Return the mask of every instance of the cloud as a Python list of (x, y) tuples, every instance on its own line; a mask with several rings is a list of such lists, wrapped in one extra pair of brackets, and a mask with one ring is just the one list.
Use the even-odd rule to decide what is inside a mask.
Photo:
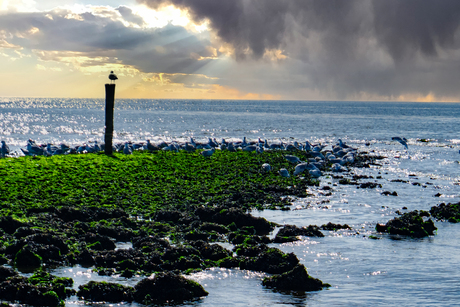
[(143, 19), (127, 7), (121, 6), (116, 9), (105, 7), (94, 7), (89, 11), (78, 13), (68, 10), (58, 9), (47, 12), (21, 13), (13, 12), (0, 15), (0, 39), (1, 47), (16, 48), (25, 48), (29, 50), (35, 50), (42, 60), (51, 60), (60, 61), (59, 55), (63, 53), (73, 53), (72, 58), (81, 57), (86, 66), (92, 65), (89, 59), (94, 58), (97, 62), (101, 62), (101, 58), (106, 59), (106, 64), (125, 64), (144, 72), (187, 73), (192, 73), (204, 65), (216, 55), (216, 51), (211, 49), (209, 40), (204, 36), (194, 35), (182, 27), (169, 24), (162, 28), (143, 28)]
[[(301, 92), (321, 93), (320, 97), (334, 99), (351, 99), (364, 96), (371, 97), (412, 97), (413, 92), (425, 97), (429, 95), (454, 97), (460, 95), (457, 84), (460, 52), (459, 28), (460, 22), (460, 2), (456, 0), (439, 1), (435, 0), (327, 0), (239, 0), (225, 1), (203, 0), (137, 0), (155, 9), (167, 5), (173, 5), (189, 12), (190, 17), (196, 22), (209, 21), (209, 26), (222, 43), (222, 52), (231, 53), (237, 61), (254, 60), (260, 62), (273, 61), (282, 62), (282, 68), (263, 64), (249, 65), (253, 68), (252, 75), (258, 74), (268, 88), (283, 93), (283, 97), (301, 97)], [(276, 71), (278, 79), (271, 78), (265, 73), (271, 69)], [(241, 88), (237, 80), (232, 79), (230, 86)], [(248, 68), (240, 65), (241, 73), (250, 73)]]

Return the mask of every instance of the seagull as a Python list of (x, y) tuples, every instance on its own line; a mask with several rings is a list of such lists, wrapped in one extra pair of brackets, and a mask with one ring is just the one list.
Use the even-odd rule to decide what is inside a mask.
[(396, 141), (403, 145), (406, 149), (407, 150), (408, 150), (407, 139), (403, 137), (404, 138), (398, 137), (392, 137), (392, 140)]
[(290, 162), (295, 164), (299, 163), (303, 163), (302, 162), (298, 157), (291, 155), (285, 155), (284, 158)]
[(265, 164), (262, 164), (262, 170), (266, 172), (270, 171), (271, 169), (271, 165), (267, 163), (263, 163)]
[(282, 177), (289, 178), (290, 176), (290, 175), (287, 169), (285, 168), (281, 168), (279, 171), (279, 173)]
[(118, 79), (118, 77), (113, 73), (115, 72), (111, 71), (108, 78), (111, 80), (111, 83)]
[(213, 147), (212, 149), (206, 150), (205, 150), (199, 153), (204, 157), (208, 157), (212, 156), (215, 150)]
[(128, 155), (132, 154), (132, 150), (129, 146), (129, 143), (127, 142), (126, 141), (123, 149), (123, 153), (126, 155)]
[(1, 143), (2, 144), (1, 149), (1, 157), (3, 158), (10, 153), (10, 151), (9, 147), (6, 143), (6, 142), (2, 140)]

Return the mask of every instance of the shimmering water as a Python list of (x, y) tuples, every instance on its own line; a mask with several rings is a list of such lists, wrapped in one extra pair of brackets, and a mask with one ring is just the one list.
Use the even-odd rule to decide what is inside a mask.
[[(271, 141), (308, 141), (332, 144), (339, 138), (363, 151), (388, 157), (380, 162), (381, 166), (368, 169), (352, 169), (351, 174), (373, 176), (360, 182), (374, 181), (381, 184), (383, 188), (359, 189), (355, 186), (340, 185), (328, 174), (321, 178), (321, 187), (311, 189), (312, 198), (294, 200), (291, 211), (252, 212), (273, 222), (303, 226), (330, 222), (351, 225), (353, 230), (333, 232), (324, 231), (325, 238), (304, 238), (300, 241), (276, 246), (287, 252), (294, 252), (311, 275), (333, 285), (327, 290), (299, 295), (273, 292), (261, 286), (261, 280), (266, 274), (217, 268), (189, 276), (202, 284), (209, 293), (207, 297), (183, 306), (364, 306), (372, 305), (437, 306), (457, 305), (460, 300), (460, 271), (457, 266), (460, 261), (460, 225), (437, 222), (437, 236), (421, 239), (404, 239), (384, 235), (375, 240), (369, 238), (377, 222), (383, 223), (396, 216), (396, 211), (406, 207), (410, 210), (427, 209), (442, 202), (460, 202), (460, 132), (460, 104), (413, 103), (258, 101), (154, 100), (116, 100), (115, 117), (115, 141), (176, 140), (183, 141), (192, 136), (199, 140), (206, 140), (210, 137), (240, 140), (245, 136), (250, 139), (265, 138)], [(40, 143), (65, 143), (72, 145), (103, 140), (104, 124), (104, 101), (83, 99), (38, 99), (6, 98), (0, 100), (0, 138), (10, 144), (11, 149), (18, 151), (30, 137)], [(77, 287), (91, 279), (112, 281), (133, 285), (139, 280), (97, 276), (88, 268), (75, 267), (57, 269), (54, 274), (73, 277)], [(409, 141), (408, 153), (399, 143), (390, 141), (393, 136), (405, 136)], [(74, 297), (65, 302), (69, 306), (84, 305)], [(397, 191), (398, 197), (381, 195), (382, 191)], [(325, 184), (333, 188), (331, 195), (321, 189)], [(396, 178), (407, 182), (393, 182)]]

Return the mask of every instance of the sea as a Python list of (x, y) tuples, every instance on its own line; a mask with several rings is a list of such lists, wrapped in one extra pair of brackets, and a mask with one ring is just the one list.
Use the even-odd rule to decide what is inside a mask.
[[(252, 211), (253, 215), (263, 217), (280, 225), (288, 224), (300, 226), (321, 225), (329, 222), (350, 225), (352, 230), (324, 231), (325, 238), (302, 237), (297, 242), (272, 245), (286, 252), (294, 252), (310, 275), (330, 284), (330, 288), (315, 292), (301, 293), (278, 292), (263, 287), (261, 281), (268, 274), (241, 270), (215, 268), (186, 276), (197, 281), (209, 292), (209, 296), (179, 306), (436, 306), (460, 306), (460, 224), (436, 221), (437, 233), (433, 236), (419, 239), (375, 233), (375, 225), (393, 219), (400, 212), (427, 210), (441, 203), (460, 202), (460, 103), (371, 102), (351, 101), (268, 101), (246, 100), (208, 100), (116, 99), (114, 117), (114, 142), (176, 141), (185, 142), (192, 137), (198, 141), (206, 141), (211, 138), (233, 141), (266, 139), (270, 143), (291, 143), (295, 141), (334, 145), (340, 139), (347, 144), (371, 155), (386, 157), (370, 168), (350, 168), (347, 174), (369, 176), (361, 182), (376, 182), (382, 186), (367, 190), (353, 185), (340, 185), (331, 173), (326, 173), (320, 179), (320, 186), (309, 188), (310, 198), (294, 198), (289, 211)], [(0, 139), (6, 141), (15, 156), (22, 155), (20, 148), (25, 148), (28, 138), (40, 143), (66, 144), (71, 145), (102, 143), (104, 138), (105, 110), (105, 99), (88, 99), (0, 98)], [(74, 278), (75, 288), (91, 280), (115, 282), (133, 286), (143, 277), (130, 278), (99, 276), (90, 269), (77, 266), (53, 269), (52, 274)], [(81, 306), (87, 304), (75, 297), (66, 300), (66, 306)], [(396, 136), (407, 138), (408, 150), (391, 138)], [(134, 303), (100, 304), (100, 306), (142, 306)], [(118, 248), (130, 248), (130, 242), (118, 242)], [(398, 196), (384, 196), (385, 191), (396, 192)], [(323, 190), (324, 186), (332, 187), (332, 192)]]

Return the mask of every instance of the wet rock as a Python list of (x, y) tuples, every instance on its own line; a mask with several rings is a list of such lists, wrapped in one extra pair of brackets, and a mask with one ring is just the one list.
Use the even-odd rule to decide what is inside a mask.
[(381, 193), (381, 195), (390, 196), (398, 196), (397, 192), (395, 191), (391, 192), (389, 191), (385, 191)]
[(139, 303), (153, 303), (157, 304), (170, 303), (179, 303), (208, 295), (208, 294), (201, 285), (196, 282), (170, 272), (158, 273), (152, 278), (147, 278), (140, 281), (135, 287), (134, 300)]
[(241, 254), (244, 255), (253, 255), (250, 253), (257, 254), (254, 252), (259, 251), (259, 253), (254, 257), (247, 257), (243, 259), (240, 263), (240, 268), (255, 271), (260, 271), (272, 274), (279, 274), (290, 270), (296, 266), (300, 262), (297, 258), (294, 253), (287, 254), (275, 248), (265, 248), (259, 245), (258, 250), (250, 247), (243, 247)]
[(107, 226), (101, 226), (94, 229), (93, 230), (93, 231), (100, 235), (105, 236), (112, 238), (113, 238), (118, 241), (122, 241), (126, 242), (131, 240), (131, 238), (135, 235), (133, 231), (130, 229), (120, 226), (113, 227)]
[(19, 221), (10, 216), (3, 216), (1, 217), (0, 218), (0, 227), (5, 233), (12, 234), (13, 234), (18, 228), (23, 227), (28, 225)]
[(14, 276), (0, 283), (0, 299), (3, 300), (13, 301), (34, 306), (58, 306), (65, 297), (61, 295), (61, 297), (54, 291), (53, 286), (42, 284), (35, 285), (30, 283), (26, 277)]
[(215, 223), (209, 223), (205, 222), (200, 226), (200, 230), (205, 231), (213, 231), (221, 234), (225, 234), (229, 232), (230, 231), (228, 227)]
[(95, 260), (94, 255), (89, 251), (85, 249), (76, 255), (75, 259), (76, 263), (77, 263), (85, 267), (91, 266), (95, 264), (96, 263)]
[(291, 270), (287, 272), (269, 277), (265, 278), (262, 283), (264, 286), (278, 290), (285, 291), (317, 291), (330, 286), (329, 284), (324, 283), (320, 280), (312, 277), (308, 274), (306, 269), (302, 264), (298, 264)]
[(114, 250), (116, 247), (115, 243), (109, 238), (109, 237), (92, 233), (89, 233), (85, 235), (84, 239), (87, 243), (88, 244), (88, 248), (95, 250)]
[(460, 222), (460, 202), (458, 203), (447, 203), (449, 204), (442, 203), (436, 206), (431, 207), (430, 212), (431, 215), (435, 218), (439, 220), (443, 220), (448, 221), (454, 223)]
[(118, 249), (120, 250), (108, 251), (102, 251), (97, 254), (94, 258), (96, 266), (100, 267), (111, 268), (116, 268), (119, 270), (131, 269), (132, 270), (139, 269), (140, 266), (147, 260), (147, 256), (143, 254), (140, 250), (130, 249)]
[(377, 224), (375, 229), (379, 232), (386, 232), (390, 234), (396, 234), (414, 237), (419, 238), (427, 236), (434, 235), (434, 231), (437, 229), (431, 219), (426, 220), (422, 219), (425, 214), (418, 211), (411, 211), (393, 219), (389, 221), (385, 224)]
[(67, 222), (76, 220), (84, 222), (96, 221), (110, 219), (114, 218), (119, 219), (123, 217), (128, 217), (127, 213), (120, 209), (109, 209), (98, 207), (83, 207), (79, 208), (62, 206), (64, 207), (57, 209), (56, 208), (54, 213), (61, 219)]
[(279, 230), (275, 237), (274, 242), (279, 243), (289, 242), (297, 240), (297, 236), (320, 237), (324, 237), (324, 236), (319, 229), (319, 227), (315, 225), (310, 225), (306, 227), (298, 227), (294, 225), (284, 225), (284, 227)]
[(378, 187), (380, 187), (381, 189), (382, 185), (381, 184), (373, 182), (365, 182), (367, 183), (363, 183), (359, 185), (359, 188), (368, 188), (372, 189)]
[(331, 230), (333, 231), (341, 229), (352, 229), (349, 225), (345, 224), (341, 225), (342, 224), (335, 224), (330, 222), (327, 224), (323, 224), (321, 227), (322, 230)]
[(261, 235), (265, 235), (274, 229), (273, 224), (263, 218), (258, 217), (254, 217), (247, 213), (243, 210), (238, 208), (232, 208), (228, 209), (224, 208), (212, 208), (200, 207), (194, 212), (202, 221), (207, 222), (211, 222), (228, 226), (234, 223), (237, 228), (241, 228), (245, 226), (251, 226), (255, 228), (256, 234)]
[(193, 241), (195, 242), (191, 242), (191, 245), (198, 250), (201, 254), (203, 258), (208, 259), (213, 261), (217, 261), (225, 258), (231, 256), (231, 252), (220, 245), (218, 244), (210, 244), (206, 242), (202, 241)]
[(152, 251), (157, 250), (162, 251), (166, 248), (169, 248), (170, 246), (169, 242), (166, 240), (157, 236), (146, 236), (142, 237), (137, 237), (132, 239), (133, 248), (137, 249), (141, 249), (144, 251)]
[(14, 265), (18, 268), (23, 271), (32, 271), (35, 269), (40, 267), (42, 263), (42, 258), (38, 255), (31, 251), (31, 248), (28, 246), (26, 246), (18, 252), (15, 256), (14, 261)]
[(19, 274), (13, 269), (8, 267), (2, 266), (0, 266), (0, 282), (2, 282), (6, 280), (8, 278), (13, 276), (17, 276)]
[(114, 283), (104, 282), (100, 282), (90, 281), (88, 284), (80, 285), (77, 294), (79, 297), (89, 301), (96, 302), (113, 302), (113, 303), (126, 301), (129, 302), (133, 301), (134, 288)]
[(15, 238), (20, 239), (34, 234), (41, 233), (43, 232), (41, 230), (32, 228), (27, 226), (25, 226), (17, 228), (13, 235), (14, 235)]
[(155, 216), (154, 219), (157, 221), (161, 221), (177, 223), (178, 221), (184, 217), (183, 213), (179, 211), (158, 211)]

